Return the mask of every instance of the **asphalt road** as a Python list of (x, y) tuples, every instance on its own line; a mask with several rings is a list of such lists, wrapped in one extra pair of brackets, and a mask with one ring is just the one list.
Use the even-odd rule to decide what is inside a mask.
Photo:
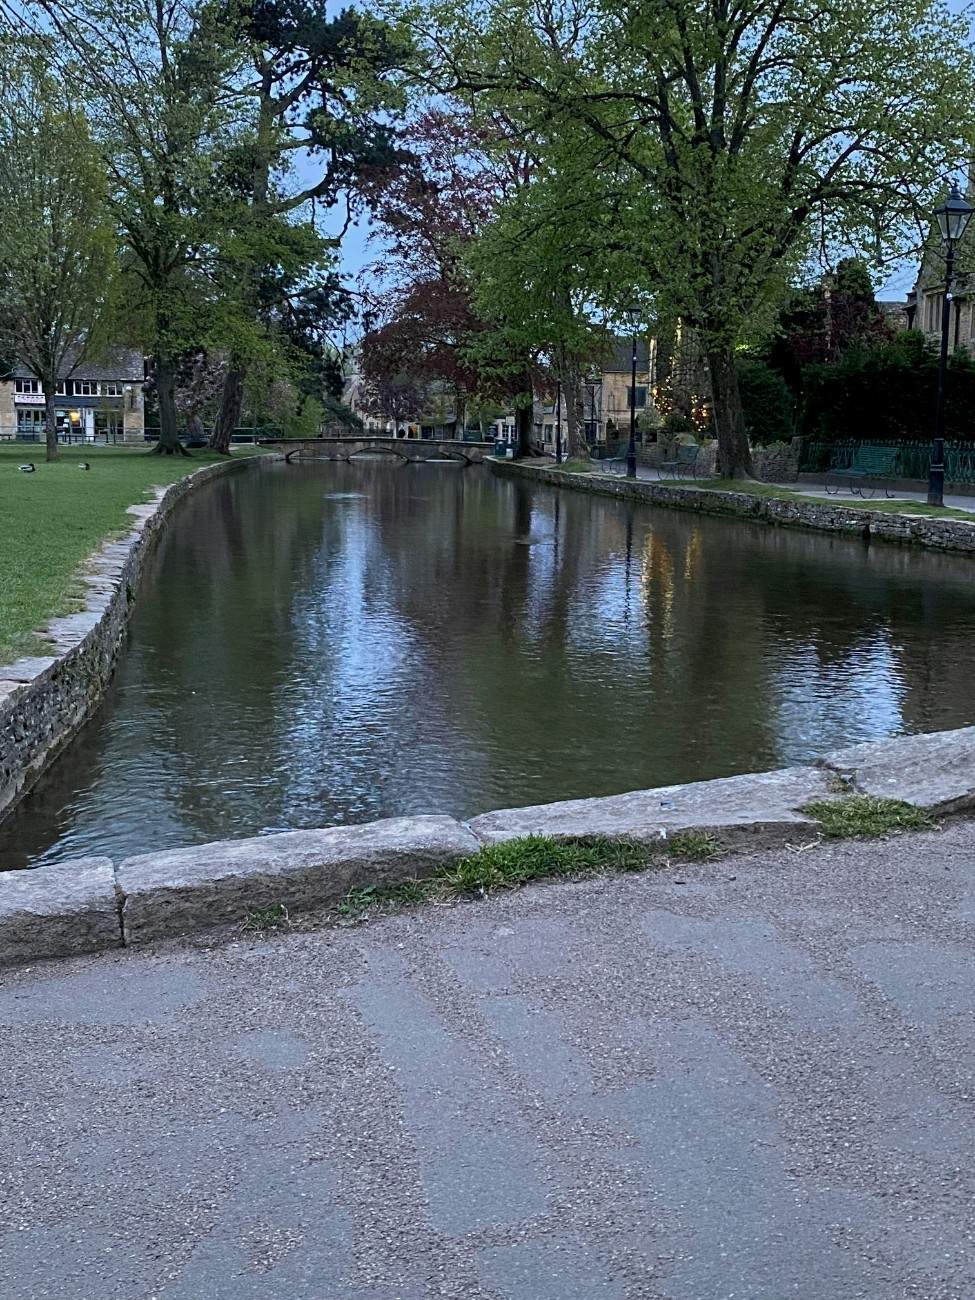
[(317, 930), (42, 965), (0, 977), (0, 1296), (5, 1300), (430, 1300), (901, 1300), (970, 1300), (975, 1294), (975, 1078), (975, 826), (956, 823), (940, 834), (738, 858), (641, 877), (542, 887), (474, 904), (427, 909), (352, 928)]

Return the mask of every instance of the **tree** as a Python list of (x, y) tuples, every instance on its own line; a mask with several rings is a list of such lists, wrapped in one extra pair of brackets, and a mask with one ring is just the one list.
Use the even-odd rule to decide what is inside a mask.
[(57, 388), (106, 340), (116, 253), (114, 229), (107, 212), (104, 174), (83, 120), (74, 110), (58, 80), (52, 76), (41, 45), (30, 46), (21, 39), (4, 37), (0, 49), (0, 320), (6, 350), (30, 367), (41, 382), (45, 400), (46, 460), (55, 461), (58, 451), (55, 406)]
[(564, 184), (563, 202), (599, 213), (592, 263), (600, 261), (607, 279), (655, 298), (661, 315), (682, 321), (698, 334), (708, 362), (722, 473), (731, 476), (751, 472), (733, 354), (740, 339), (768, 324), (793, 274), (819, 249), (902, 242), (975, 135), (970, 90), (975, 76), (965, 17), (952, 15), (940, 0), (906, 0), (893, 8), (879, 0), (838, 0), (824, 8), (802, 0), (598, 0), (471, 2), (438, 6), (427, 43), (439, 88), (495, 102), (503, 96), (560, 158), (570, 143), (576, 157), (570, 178), (588, 177), (587, 185)]
[[(347, 8), (330, 20), (313, 0), (252, 0), (238, 8), (227, 6), (227, 19), (249, 51), (251, 68), (238, 87), (253, 123), (229, 168), (243, 209), (243, 223), (229, 263), (245, 312), (265, 326), (276, 309), (286, 313), (300, 295), (302, 269), (321, 268), (327, 244), (306, 240), (304, 268), (295, 258), (293, 216), (306, 208), (311, 213), (308, 234), (317, 208), (332, 208), (343, 194), (350, 211), (361, 171), (397, 161), (393, 121), (402, 97), (394, 75), (406, 60), (409, 46), (403, 34), (372, 16)], [(225, 453), (241, 413), (249, 357), (245, 339), (238, 339), (226, 376), (221, 406), (209, 444)], [(293, 184), (293, 160), (302, 155), (306, 180)], [(287, 295), (273, 295), (287, 284)]]
[(107, 183), (107, 200), (124, 244), (123, 271), (136, 294), (145, 340), (152, 354), (160, 418), (159, 453), (180, 453), (175, 390), (182, 355), (213, 343), (214, 326), (225, 323), (226, 308), (213, 289), (220, 249), (231, 241), (239, 215), (231, 195), (217, 181), (236, 134), (228, 96), (217, 92), (231, 82), (241, 55), (217, 5), (207, 0), (48, 0), (32, 0), (58, 35), (62, 76), (82, 93)]

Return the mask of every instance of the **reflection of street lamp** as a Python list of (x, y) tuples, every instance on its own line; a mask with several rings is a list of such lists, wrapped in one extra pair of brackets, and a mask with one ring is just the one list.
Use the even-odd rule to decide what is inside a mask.
[(631, 328), (632, 342), (630, 399), (630, 418), (629, 439), (626, 466), (626, 477), (636, 479), (636, 383), (637, 361), (637, 328), (640, 317), (640, 309), (636, 306), (631, 306), (625, 311)]
[(943, 506), (945, 468), (944, 459), (945, 390), (955, 250), (956, 244), (963, 237), (974, 210), (961, 196), (956, 182), (952, 182), (948, 198), (935, 212), (945, 249), (946, 265), (945, 288), (942, 306), (941, 338), (934, 427), (929, 473), (928, 505)]

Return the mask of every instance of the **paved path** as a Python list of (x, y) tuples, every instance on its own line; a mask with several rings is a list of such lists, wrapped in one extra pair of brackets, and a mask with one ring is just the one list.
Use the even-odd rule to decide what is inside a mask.
[(356, 926), (53, 964), (5, 975), (0, 983), (0, 1292), (4, 1300), (434, 1300), (968, 1300), (975, 1295), (975, 825), (955, 823), (944, 834), (738, 858), (646, 876), (550, 887)]
[[(782, 488), (794, 493), (823, 500), (827, 496), (823, 483), (805, 482), (779, 484)], [(949, 493), (944, 496), (944, 506), (975, 513), (975, 496)], [(647, 466), (637, 465), (637, 477), (644, 481), (673, 483), (673, 476)], [(919, 502), (926, 502), (926, 490), (918, 490), (896, 487), (891, 489), (898, 500), (909, 500)], [(860, 498), (848, 491), (844, 490), (829, 499), (839, 504), (854, 505), (862, 504)], [(881, 491), (874, 500), (885, 500)], [(693, 486), (693, 482), (688, 481), (687, 486)]]

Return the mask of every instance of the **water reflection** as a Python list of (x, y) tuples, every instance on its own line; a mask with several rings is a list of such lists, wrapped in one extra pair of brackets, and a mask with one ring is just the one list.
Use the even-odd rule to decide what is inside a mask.
[(101, 851), (114, 855), (263, 831), (438, 809), (466, 816), (486, 808), (617, 791), (797, 762), (861, 738), (968, 723), (974, 608), (970, 561), (662, 511), (493, 478), (487, 470), (363, 462), (257, 470), (216, 484), (187, 504), (157, 557), (132, 627), (130, 645), (105, 706), (0, 833), (0, 862), (7, 867)]

